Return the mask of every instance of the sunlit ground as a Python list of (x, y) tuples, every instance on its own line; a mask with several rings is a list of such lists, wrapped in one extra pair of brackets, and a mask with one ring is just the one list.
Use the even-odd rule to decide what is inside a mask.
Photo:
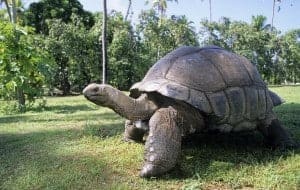
[[(273, 151), (264, 145), (262, 137), (257, 133), (230, 135), (217, 134), (213, 135), (202, 135), (184, 144), (182, 153), (181, 164), (171, 172), (159, 178), (154, 178), (149, 180), (141, 179), (138, 175), (143, 159), (143, 144), (129, 143), (122, 141), (123, 126), (124, 120), (110, 110), (96, 106), (87, 101), (81, 96), (75, 97), (53, 98), (47, 98), (47, 108), (43, 111), (37, 108), (24, 114), (6, 115), (0, 115), (0, 189), (202, 189), (300, 189), (300, 149), (285, 152)], [(288, 128), (296, 140), (300, 141), (300, 87), (275, 87), (271, 89), (278, 93), (286, 100), (285, 104), (274, 109), (283, 123)]]

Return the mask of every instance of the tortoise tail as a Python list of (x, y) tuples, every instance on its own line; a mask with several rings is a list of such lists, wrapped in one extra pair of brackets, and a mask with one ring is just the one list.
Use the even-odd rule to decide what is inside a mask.
[(269, 94), (272, 100), (273, 104), (273, 106), (277, 106), (280, 105), (286, 101), (283, 99), (275, 93), (269, 90)]

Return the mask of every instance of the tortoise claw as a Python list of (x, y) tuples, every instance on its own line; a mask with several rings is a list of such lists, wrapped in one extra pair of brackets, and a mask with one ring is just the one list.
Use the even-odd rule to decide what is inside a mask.
[(278, 144), (279, 145), (273, 146), (272, 147), (273, 149), (277, 149), (281, 151), (290, 150), (294, 149), (298, 147), (296, 143), (294, 141), (290, 140), (286, 141), (283, 141)]
[(144, 165), (140, 173), (140, 177), (148, 178), (153, 176), (157, 176), (157, 173), (154, 165), (150, 164), (145, 164), (147, 165)]

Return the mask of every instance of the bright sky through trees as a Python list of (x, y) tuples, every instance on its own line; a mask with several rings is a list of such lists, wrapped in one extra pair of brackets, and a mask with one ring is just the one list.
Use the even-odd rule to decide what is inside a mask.
[[(273, 0), (212, 0), (212, 17), (213, 21), (218, 21), (220, 17), (224, 16), (235, 20), (239, 20), (249, 22), (251, 21), (252, 15), (263, 15), (268, 18), (267, 22), (271, 24), (272, 10), (272, 6)], [(208, 0), (188, 0), (182, 1), (178, 0), (178, 4), (173, 2), (168, 2), (167, 15), (186, 15), (188, 19), (194, 21), (194, 26), (198, 28), (200, 20), (204, 18), (209, 18), (209, 7)], [(282, 2), (276, 4), (274, 23), (275, 27), (283, 32), (300, 27), (300, 0), (282, 0)], [(108, 10), (114, 9), (125, 14), (127, 9), (128, 4), (128, 0), (108, 0)], [(134, 13), (132, 20), (136, 20), (141, 9), (148, 9), (151, 5), (146, 6), (144, 0), (132, 0), (132, 10)], [(80, 0), (85, 9), (92, 11), (102, 11), (102, 3), (94, 0)]]

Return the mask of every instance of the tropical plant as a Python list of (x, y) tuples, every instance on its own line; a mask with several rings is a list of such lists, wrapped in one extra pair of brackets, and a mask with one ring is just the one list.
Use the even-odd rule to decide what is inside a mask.
[(43, 34), (48, 34), (48, 29), (49, 31), (47, 20), (52, 19), (61, 19), (64, 23), (68, 23), (72, 21), (71, 17), (73, 14), (78, 15), (82, 18), (82, 21), (85, 27), (88, 28), (92, 27), (94, 24), (94, 20), (92, 14), (89, 12), (84, 10), (82, 4), (77, 0), (42, 0), (38, 2), (31, 3), (29, 7), (25, 12), (25, 24), (35, 28), (36, 33)]
[(300, 81), (300, 33), (300, 29), (297, 29), (289, 31), (286, 34), (281, 37), (281, 53), (279, 59), (280, 62), (284, 65), (283, 68), (285, 72), (285, 82), (289, 82), (296, 83)]
[(46, 67), (51, 67), (52, 61), (47, 54), (40, 46), (42, 41), (38, 36), (34, 36), (31, 29), (17, 26), (5, 21), (0, 21), (0, 92), (0, 97), (11, 100), (16, 98), (18, 101), (18, 107), (20, 111), (25, 111), (25, 104), (26, 98), (30, 102), (34, 101), (36, 97), (39, 97), (43, 95), (43, 89), (46, 80), (46, 76), (49, 71)]
[(107, 67), (108, 63), (107, 48), (107, 38), (106, 40), (107, 32), (107, 11), (106, 0), (103, 0), (103, 8), (102, 25), (102, 58), (102, 83), (105, 84), (106, 84), (107, 80)]
[(266, 17), (259, 15), (252, 18), (251, 24), (245, 22), (235, 21), (231, 21), (227, 18), (223, 18), (220, 22), (209, 22), (205, 20), (201, 22), (203, 27), (202, 30), (202, 35), (205, 40), (204, 43), (207, 44), (214, 44), (225, 48), (247, 57), (253, 64), (255, 64), (265, 80), (266, 81), (272, 83), (278, 79), (275, 79), (276, 73), (279, 67), (277, 64), (275, 57), (279, 54), (280, 48), (276, 30), (271, 31), (271, 28), (269, 24), (266, 24)]
[[(158, 10), (157, 11), (160, 15), (161, 20), (164, 16), (165, 18), (166, 9), (167, 11), (167, 1), (173, 2), (173, 1), (177, 3), (178, 3), (178, 0), (153, 0), (152, 2), (152, 6), (154, 10)], [(149, 0), (146, 0), (146, 4), (149, 4)]]

